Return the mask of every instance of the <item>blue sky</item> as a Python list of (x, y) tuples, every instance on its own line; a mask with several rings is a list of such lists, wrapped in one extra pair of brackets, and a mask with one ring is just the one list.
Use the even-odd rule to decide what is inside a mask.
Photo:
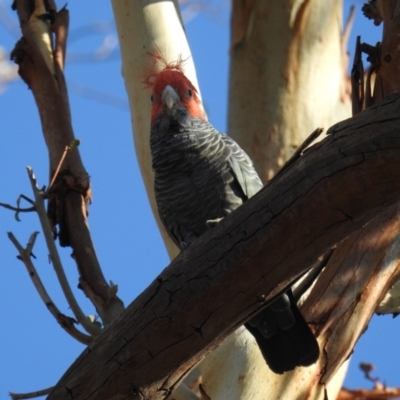
[[(119, 285), (119, 295), (127, 306), (144, 289), (169, 262), (168, 258), (149, 207), (134, 152), (129, 112), (121, 73), (118, 47), (105, 61), (94, 61), (87, 57), (98, 49), (106, 39), (110, 43), (116, 40), (110, 3), (106, 1), (97, 2), (95, 7), (82, 6), (82, 1), (72, 0), (67, 3), (71, 13), (71, 38), (69, 48), (70, 59), (66, 69), (75, 134), (81, 141), (80, 151), (92, 181), (93, 197), (89, 220), (93, 239), (106, 279)], [(21, 222), (16, 221), (12, 212), (0, 208), (0, 249), (2, 257), (0, 268), (2, 287), (0, 291), (2, 330), (0, 352), (0, 398), (6, 398), (7, 391), (26, 392), (54, 385), (83, 349), (58, 326), (37, 295), (22, 263), (16, 259), (16, 252), (5, 233), (11, 230), (24, 246), (33, 231), (40, 229), (36, 214), (21, 215)], [(21, 81), (17, 80), (1, 90), (0, 97), (0, 118), (2, 130), (0, 152), (0, 202), (14, 204), (20, 193), (31, 196), (25, 166), (33, 167), (40, 185), (48, 185), (48, 161), (37, 112), (31, 93)], [(204, 101), (210, 121), (223, 132), (226, 126), (228, 65), (229, 15), (229, 0), (207, 1), (206, 11), (195, 16), (187, 22), (187, 31), (195, 62)], [(400, 320), (388, 317), (375, 317), (357, 346), (346, 382), (347, 387), (369, 387), (358, 368), (359, 361), (374, 363), (378, 369), (376, 374), (390, 386), (400, 385), (398, 370), (400, 347), (398, 340)], [(34, 252), (37, 258), (35, 265), (53, 300), (63, 313), (72, 315), (60, 291), (48, 258), (42, 235), (39, 235)], [(0, 46), (10, 52), (19, 36), (16, 16), (9, 11), (11, 0), (0, 0)], [(380, 40), (380, 28), (376, 28), (362, 17), (358, 0), (356, 21), (350, 42), (352, 48), (357, 34), (373, 45)], [(68, 249), (61, 249), (65, 267), (77, 297), (87, 314), (94, 314), (92, 306), (77, 288), (77, 271)], [(112, 104), (103, 101), (103, 93), (112, 96)], [(345, 10), (349, 9), (351, 2), (345, 0)], [(5, 23), (11, 25), (11, 30), (5, 27)]]

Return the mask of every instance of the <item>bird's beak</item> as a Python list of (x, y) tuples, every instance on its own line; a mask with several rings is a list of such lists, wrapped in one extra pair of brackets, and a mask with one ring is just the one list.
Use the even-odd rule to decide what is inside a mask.
[(169, 85), (167, 85), (164, 89), (162, 93), (161, 99), (163, 104), (169, 109), (167, 110), (171, 110), (175, 104), (177, 104), (180, 100), (178, 93), (176, 92), (174, 88)]

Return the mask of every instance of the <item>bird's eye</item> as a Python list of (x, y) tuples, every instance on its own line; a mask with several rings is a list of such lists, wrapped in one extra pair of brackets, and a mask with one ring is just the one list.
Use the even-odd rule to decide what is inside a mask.
[(193, 94), (191, 89), (188, 89), (187, 94), (188, 97), (192, 97), (192, 93)]
[(151, 102), (154, 102), (154, 96), (152, 93), (151, 98)]

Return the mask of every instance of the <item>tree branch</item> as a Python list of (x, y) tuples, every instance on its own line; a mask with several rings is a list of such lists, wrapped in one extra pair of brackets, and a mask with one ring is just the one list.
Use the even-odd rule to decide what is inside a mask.
[(67, 278), (55, 243), (53, 237), (51, 228), (45, 209), (43, 194), (38, 188), (36, 179), (31, 168), (27, 168), (28, 174), (35, 200), (34, 205), (39, 218), (46, 243), (47, 248), (49, 252), (52, 264), (58, 279), (60, 286), (75, 317), (85, 330), (93, 336), (98, 336), (101, 330), (99, 327), (92, 323), (83, 312), (78, 303), (72, 291)]
[(37, 291), (42, 300), (50, 312), (65, 331), (78, 341), (86, 345), (92, 341), (92, 338), (76, 329), (74, 325), (77, 321), (61, 313), (50, 297), (41, 280), (31, 259), (31, 256), (33, 248), (38, 232), (34, 232), (31, 237), (25, 250), (15, 237), (11, 231), (7, 235), (18, 251), (19, 257), (24, 264)]
[(326, 139), (307, 150), (302, 157), (245, 204), (223, 220), (217, 227), (200, 238), (186, 251), (180, 254), (128, 308), (125, 314), (91, 344), (64, 375), (47, 399), (78, 399), (84, 392), (88, 400), (121, 397), (136, 399), (162, 399), (167, 397), (185, 374), (228, 335), (267, 304), (307, 269), (323, 253), (400, 199), (400, 138), (399, 117), (400, 97), (392, 97), (378, 105), (332, 127)]
[[(12, 57), (19, 67), (19, 74), (32, 91), (39, 111), (44, 136), (49, 153), (51, 186), (49, 193), (48, 215), (55, 232), (58, 224), (58, 237), (62, 246), (71, 246), (77, 263), (81, 280), (91, 283), (80, 286), (91, 289), (85, 292), (95, 306), (105, 326), (110, 325), (120, 314), (124, 308), (122, 301), (115, 295), (105, 279), (99, 265), (91, 240), (84, 241), (80, 237), (91, 238), (86, 219), (91, 196), (89, 176), (84, 167), (78, 149), (68, 152), (58, 172), (58, 168), (66, 147), (75, 141), (71, 120), (68, 93), (63, 71), (69, 23), (69, 14), (66, 7), (57, 12), (54, 1), (34, 0), (19, 0), (16, 5), (23, 36), (16, 45), (12, 53)], [(72, 236), (77, 234), (76, 226), (80, 226), (79, 238)], [(84, 256), (88, 252), (90, 257)]]
[(53, 388), (54, 387), (49, 387), (49, 388), (27, 393), (17, 393), (9, 392), (10, 397), (14, 400), (19, 400), (30, 399), (44, 396), (50, 393)]

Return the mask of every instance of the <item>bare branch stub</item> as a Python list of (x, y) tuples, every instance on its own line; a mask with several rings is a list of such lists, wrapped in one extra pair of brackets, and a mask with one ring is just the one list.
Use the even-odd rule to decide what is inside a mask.
[(39, 390), (33, 392), (25, 393), (17, 393), (9, 392), (10, 397), (14, 400), (22, 400), (35, 398), (44, 396), (49, 394), (53, 388), (54, 387), (50, 387), (45, 389)]
[[(66, 7), (57, 12), (53, 1), (18, 0), (15, 5), (18, 13), (23, 37), (17, 43), (11, 55), (19, 67), (19, 73), (33, 93), (40, 115), (43, 133), (49, 154), (50, 168), (50, 180), (55, 174), (66, 147), (75, 141), (72, 125), (66, 81), (63, 73), (69, 22), (69, 13)], [(94, 304), (105, 325), (109, 324), (120, 315), (124, 307), (122, 302), (117, 296), (109, 297), (110, 288), (101, 271), (92, 243), (72, 238), (76, 231), (75, 226), (80, 225), (85, 231), (84, 236), (91, 238), (86, 221), (88, 208), (91, 198), (91, 190), (89, 176), (84, 167), (79, 151), (75, 148), (67, 154), (48, 194), (48, 215), (62, 246), (72, 246), (82, 279), (90, 283), (91, 291), (86, 294)], [(85, 247), (90, 249), (92, 263), (79, 259), (79, 255), (84, 253)], [(73, 207), (68, 204), (69, 198), (80, 198), (80, 207)]]
[(364, 97), (365, 99), (364, 90), (364, 68), (362, 59), (361, 42), (361, 37), (357, 36), (353, 65), (351, 72), (352, 99), (352, 116), (356, 115), (364, 109)]

